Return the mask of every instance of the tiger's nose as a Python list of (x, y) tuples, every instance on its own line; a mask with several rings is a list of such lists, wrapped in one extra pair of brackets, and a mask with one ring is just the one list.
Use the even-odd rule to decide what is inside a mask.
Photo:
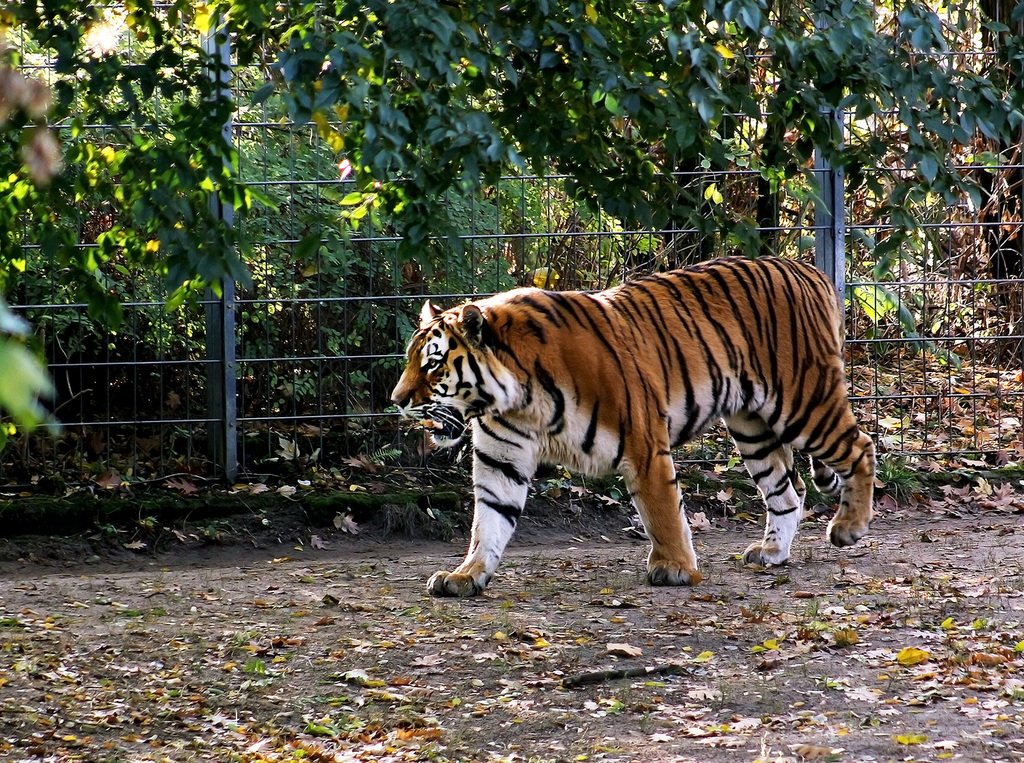
[(401, 410), (404, 411), (411, 407), (413, 394), (409, 387), (399, 382), (391, 393), (390, 398), (391, 402)]

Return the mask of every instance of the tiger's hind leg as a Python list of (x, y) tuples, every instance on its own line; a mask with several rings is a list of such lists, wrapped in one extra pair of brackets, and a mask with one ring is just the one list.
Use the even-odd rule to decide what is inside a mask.
[(843, 434), (827, 447), (810, 452), (835, 471), (843, 484), (839, 508), (827, 527), (827, 536), (832, 544), (838, 547), (852, 546), (867, 533), (873, 514), (873, 491), (875, 475), (875, 447), (870, 437), (859, 430), (850, 413), (849, 429), (840, 430)]
[[(827, 527), (827, 536), (833, 545), (840, 547), (853, 545), (867, 533), (873, 514), (873, 492), (875, 473), (875, 447), (871, 438), (860, 430), (844, 392), (838, 391), (803, 413), (801, 427), (795, 428), (791, 422), (784, 432), (790, 432), (788, 439), (794, 448), (808, 453), (815, 462), (814, 481), (823, 493), (835, 494), (841, 486), (841, 494), (839, 508)], [(834, 384), (830, 385), (833, 390), (844, 390), (843, 383), (840, 377)]]
[(642, 472), (631, 468), (623, 470), (623, 477), (652, 545), (647, 562), (648, 582), (653, 585), (696, 585), (701, 579), (696, 557), (671, 454), (667, 449), (647, 460)]
[(764, 566), (785, 564), (789, 557), (792, 543), (796, 535), (803, 508), (806, 488), (793, 466), (793, 452), (790, 446), (782, 443), (758, 415), (742, 413), (727, 419), (726, 424), (751, 476), (762, 494), (766, 508), (766, 525), (763, 539), (748, 546), (743, 555), (744, 563)]

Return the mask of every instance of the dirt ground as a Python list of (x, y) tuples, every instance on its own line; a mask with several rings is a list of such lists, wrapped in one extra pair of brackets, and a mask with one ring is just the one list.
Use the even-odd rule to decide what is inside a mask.
[(983, 510), (968, 498), (955, 511), (891, 510), (876, 520), (870, 536), (854, 549), (838, 550), (825, 544), (823, 518), (805, 522), (790, 565), (768, 570), (745, 568), (736, 555), (760, 533), (759, 520), (717, 518), (695, 537), (705, 579), (696, 589), (650, 588), (642, 580), (646, 541), (622, 529), (621, 518), (591, 521), (585, 513), (568, 528), (528, 515), (486, 594), (473, 600), (438, 600), (425, 595), (427, 576), (460, 560), (466, 539), (442, 543), (335, 534), (314, 539), (297, 523), (293, 534), (220, 547), (192, 546), (151, 553), (96, 554), (83, 540), (0, 540), (0, 761), (755, 761), (1024, 760), (1024, 536), (1018, 504)]

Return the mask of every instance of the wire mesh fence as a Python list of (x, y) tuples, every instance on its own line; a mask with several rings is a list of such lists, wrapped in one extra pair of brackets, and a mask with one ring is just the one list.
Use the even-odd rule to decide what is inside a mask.
[[(625, 229), (618, 220), (575, 202), (563, 176), (507, 176), (481, 194), (450, 194), (443, 207), (461, 230), (456, 242), (442, 241), (412, 257), (402, 255), (387, 222), (360, 213), (343, 160), (321, 141), (315, 125), (290, 123), (251, 96), (265, 81), (261, 71), (234, 71), (231, 84), (238, 108), (230, 128), (243, 179), (272, 203), (238, 221), (252, 279), (222, 300), (212, 297), (166, 312), (164, 287), (156, 275), (113, 268), (103, 276), (120, 297), (126, 319), (117, 333), (108, 331), (58, 278), (60, 264), (32, 241), (24, 241), (25, 272), (14, 283), (7, 298), (33, 325), (58, 387), (53, 407), (63, 426), (59, 434), (25, 437), (1, 455), (6, 476), (16, 481), (47, 473), (98, 474), (112, 468), (141, 480), (179, 472), (234, 475), (234, 460), (243, 476), (337, 466), (346, 458), (406, 444), (405, 432), (389, 408), (388, 396), (402, 366), (402, 351), (423, 298), (446, 304), (524, 284), (563, 289), (601, 289), (640, 274), (736, 252), (737, 246), (726, 231), (708, 233), (683, 226), (658, 231)], [(1021, 168), (1004, 149), (981, 145), (964, 147), (964, 167), (978, 167), (975, 157), (988, 149), (980, 184), (987, 196), (917, 209), (923, 221), (889, 268), (879, 268), (881, 246), (900, 223), (880, 217), (872, 195), (861, 186), (842, 196), (843, 180), (823, 164), (765, 196), (765, 177), (738, 157), (728, 172), (686, 167), (676, 177), (708, 205), (729, 205), (737, 218), (750, 219), (763, 251), (827, 263), (846, 241), (842, 272), (848, 308), (848, 367), (855, 409), (886, 455), (919, 458), (963, 458), (992, 464), (1021, 459), (1024, 412), (1024, 280), (1021, 276)], [(84, 208), (79, 245), (88, 249), (117, 216), (115, 204), (100, 200)], [(125, 125), (89, 125), (97, 143), (128, 140), (136, 129)], [(685, 458), (723, 458), (727, 446), (716, 436), (687, 448)], [(885, 125), (846, 119), (846, 132), (891, 137)], [(231, 406), (212, 404), (226, 371)], [(822, 188), (838, 187), (837, 208), (824, 211)], [(48, 73), (46, 58), (25, 50), (26, 64)], [(226, 435), (233, 446), (228, 456), (214, 441)], [(737, 130), (756, 140), (756, 120)]]

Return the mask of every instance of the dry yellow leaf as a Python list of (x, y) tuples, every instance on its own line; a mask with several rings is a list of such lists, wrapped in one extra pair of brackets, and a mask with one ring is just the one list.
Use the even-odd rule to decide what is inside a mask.
[(841, 629), (834, 632), (834, 642), (837, 647), (842, 647), (854, 645), (859, 643), (859, 637), (855, 629)]
[(905, 647), (897, 654), (896, 658), (898, 663), (904, 666), (912, 666), (927, 661), (930, 657), (929, 651), (914, 647)]
[(915, 745), (922, 744), (927, 741), (927, 737), (925, 734), (917, 733), (908, 733), (906, 734), (896, 735), (892, 738), (899, 744), (904, 745)]

